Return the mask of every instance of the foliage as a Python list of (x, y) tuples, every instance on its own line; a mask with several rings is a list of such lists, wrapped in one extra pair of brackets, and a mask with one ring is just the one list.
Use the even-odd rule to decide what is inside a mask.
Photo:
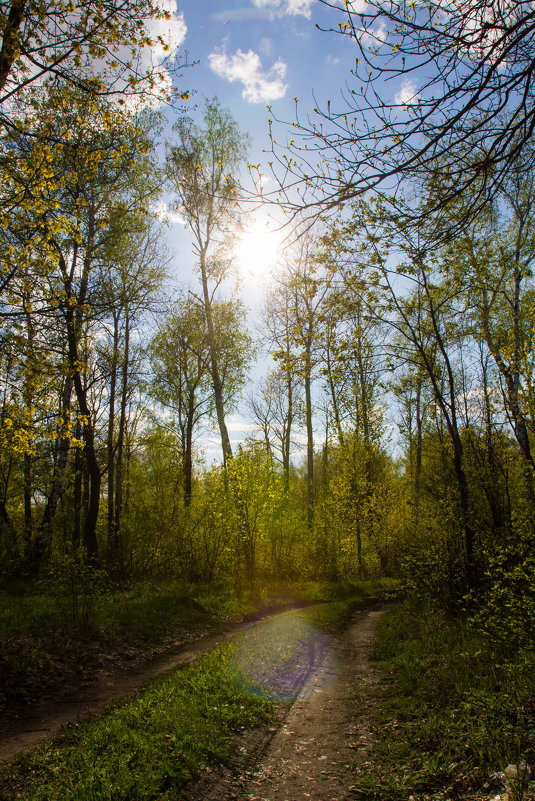
[(467, 599), (468, 609), (473, 609), (471, 623), (486, 633), (500, 651), (506, 656), (512, 652), (522, 654), (527, 648), (528, 654), (533, 647), (534, 633), (535, 589), (533, 579), (535, 572), (535, 561), (532, 551), (530, 535), (519, 543), (508, 543), (494, 550), (487, 559), (484, 579), (478, 591), (473, 591)]
[[(466, 203), (463, 221), (475, 218), (501, 190), (503, 179), (526, 156), (531, 170), (533, 155), (531, 144), (532, 110), (528, 99), (532, 86), (533, 43), (531, 10), (520, 1), (505, 9), (477, 0), (444, 8), (440, 0), (431, 0), (422, 5), (406, 0), (393, 4), (384, 0), (374, 0), (361, 7), (346, 1), (341, 7), (332, 0), (321, 0), (337, 21), (329, 30), (353, 45), (355, 60), (345, 89), (338, 99), (305, 111), (296, 97), (296, 117), (288, 122), (296, 139), (276, 141), (275, 132), (272, 137), (274, 172), (282, 188), (281, 201), (294, 212), (303, 208), (328, 209), (376, 190), (417, 227), (423, 215), (440, 211), (452, 200), (464, 195)], [(439, 171), (444, 190), (429, 197), (425, 207), (414, 209), (409, 192), (392, 191), (393, 185), (408, 187), (413, 180), (420, 185)], [(297, 202), (285, 190), (289, 184), (302, 190)]]
[(19, 760), (3, 780), (4, 786), (23, 786), (26, 797), (34, 799), (59, 799), (70, 793), (81, 799), (119, 799), (172, 798), (210, 763), (228, 760), (231, 754), (232, 734), (270, 719), (270, 703), (253, 692), (254, 686), (233, 665), (233, 648), (228, 646), (213, 651), (193, 667), (187, 667), (158, 682), (135, 699), (95, 720), (72, 727), (62, 740)]
[(97, 616), (96, 607), (100, 600), (105, 576), (105, 572), (86, 560), (83, 553), (79, 554), (67, 551), (56, 553), (48, 565), (48, 572), (47, 588), (49, 593), (57, 598), (61, 619), (74, 627), (79, 626), (84, 627), (94, 622)]

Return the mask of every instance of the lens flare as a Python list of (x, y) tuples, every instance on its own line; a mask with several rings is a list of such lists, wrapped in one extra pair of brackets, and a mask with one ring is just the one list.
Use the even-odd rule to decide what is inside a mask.
[(233, 666), (236, 681), (250, 693), (276, 700), (293, 700), (309, 687), (311, 692), (317, 692), (333, 680), (333, 650), (330, 639), (326, 634), (308, 621), (299, 613), (289, 612), (258, 625), (244, 632), (236, 639)]

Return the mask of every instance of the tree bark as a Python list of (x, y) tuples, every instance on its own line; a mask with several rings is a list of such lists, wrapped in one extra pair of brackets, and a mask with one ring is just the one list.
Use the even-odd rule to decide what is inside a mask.
[(107, 452), (108, 488), (108, 546), (112, 560), (115, 543), (114, 540), (114, 510), (115, 488), (115, 455), (114, 438), (115, 416), (115, 408), (117, 377), (118, 357), (119, 323), (118, 314), (115, 309), (113, 312), (113, 320), (114, 324), (112, 346), (112, 356), (110, 372), (110, 391), (108, 409)]
[(7, 19), (2, 36), (2, 47), (0, 51), (0, 91), (2, 91), (5, 87), (14, 63), (19, 54), (19, 48), (18, 37), (21, 26), (23, 22), (27, 0), (13, 0), (8, 14)]
[(222, 446), (224, 465), (232, 458), (233, 454), (225, 418), (223, 395), (223, 387), (220, 375), (212, 310), (212, 305), (209, 292), (206, 264), (206, 247), (200, 253), (201, 278), (203, 293), (204, 308), (209, 340), (210, 364), (216, 411)]
[(117, 568), (122, 557), (120, 544), (121, 532), (121, 525), (123, 510), (123, 484), (124, 450), (126, 427), (126, 414), (128, 399), (128, 386), (130, 355), (130, 319), (127, 311), (125, 318), (125, 337), (121, 375), (121, 402), (116, 457), (116, 480), (113, 537), (113, 550)]
[(69, 434), (73, 380), (72, 375), (67, 375), (64, 382), (61, 401), (60, 411), (63, 423), (60, 428), (60, 438), (52, 485), (39, 527), (37, 538), (33, 544), (30, 559), (32, 570), (38, 570), (49, 541), (51, 525), (64, 490), (65, 474), (71, 442)]

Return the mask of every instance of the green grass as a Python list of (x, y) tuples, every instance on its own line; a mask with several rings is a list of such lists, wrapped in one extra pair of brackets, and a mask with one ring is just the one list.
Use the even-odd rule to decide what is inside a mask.
[(232, 646), (216, 650), (203, 658), (194, 666), (178, 671), (147, 689), (134, 700), (93, 720), (70, 727), (63, 737), (16, 762), (0, 780), (0, 790), (4, 799), (20, 797), (34, 801), (63, 801), (70, 798), (80, 801), (141, 801), (145, 799), (176, 799), (185, 785), (209, 764), (228, 759), (234, 734), (248, 727), (270, 720), (271, 704), (235, 667)]
[[(69, 727), (63, 736), (18, 760), (0, 776), (0, 797), (5, 801), (20, 798), (31, 801), (138, 801), (179, 799), (185, 788), (211, 764), (228, 762), (236, 748), (236, 739), (245, 729), (267, 723), (273, 719), (275, 701), (291, 701), (303, 680), (307, 678), (307, 660), (326, 646), (328, 634), (318, 625), (317, 606), (311, 609), (284, 613), (240, 633), (226, 646), (217, 648), (193, 665), (176, 671), (151, 685), (130, 701), (88, 721)], [(350, 604), (348, 600), (322, 605), (321, 610), (332, 607), (329, 614), (320, 615), (322, 625), (334, 625)]]
[(387, 598), (397, 592), (397, 582), (382, 579), (376, 582), (340, 583), (312, 582), (287, 586), (268, 587), (262, 594), (248, 593), (238, 595), (227, 588), (189, 588), (169, 582), (160, 583), (157, 587), (144, 582), (126, 590), (116, 590), (76, 584), (76, 598), (72, 593), (69, 582), (34, 585), (31, 592), (24, 594), (12, 594), (0, 591), (0, 641), (17, 634), (42, 635), (67, 631), (69, 635), (78, 623), (86, 630), (106, 629), (111, 635), (125, 628), (148, 640), (158, 640), (162, 634), (182, 618), (206, 614), (221, 618), (236, 618), (257, 611), (265, 604), (274, 606), (300, 600), (339, 600), (349, 598), (367, 603)]
[(380, 700), (375, 712), (375, 746), (367, 768), (360, 772), (356, 784), (362, 798), (401, 801), (412, 795), (417, 799), (441, 792), (458, 796), (480, 788), (490, 773), (522, 760), (532, 763), (535, 757), (535, 654), (512, 655), (506, 662), (493, 651), (492, 643), (460, 621), (449, 620), (440, 612), (429, 610), (417, 615), (407, 607), (400, 607), (390, 612), (379, 621), (376, 654), (385, 677), (380, 685)]
[(372, 580), (364, 580), (353, 582), (315, 582), (297, 583), (289, 588), (296, 597), (308, 600), (337, 600), (350, 599), (355, 603), (361, 603), (365, 605), (385, 601), (398, 597), (402, 583), (395, 579), (380, 578)]
[[(262, 592), (233, 593), (227, 588), (188, 587), (162, 582), (155, 586), (146, 582), (125, 590), (111, 589), (80, 566), (66, 561), (53, 581), (34, 585), (33, 593), (13, 595), (4, 592), (0, 597), (0, 707), (38, 697), (44, 692), (55, 691), (66, 683), (75, 688), (81, 680), (89, 680), (104, 658), (108, 663), (148, 658), (156, 651), (165, 650), (166, 645), (195, 638), (229, 620), (238, 620), (245, 615), (256, 613), (265, 606), (271, 609), (294, 602), (335, 599), (339, 603), (368, 604), (392, 591), (391, 585), (363, 583), (357, 585), (308, 583), (302, 585), (262, 588)], [(335, 607), (325, 603), (315, 611), (318, 623), (332, 615)]]
[(72, 614), (72, 598), (68, 594), (50, 587), (43, 588), (36, 586), (33, 593), (25, 595), (12, 595), (5, 593), (0, 596), (0, 640), (22, 633), (43, 635), (52, 632), (72, 631), (78, 624), (86, 628), (88, 624), (93, 631), (100, 628), (112, 631), (128, 628), (149, 639), (157, 639), (165, 629), (183, 615), (188, 605), (188, 599), (183, 587), (169, 584), (158, 589), (145, 583), (127, 590), (111, 590), (103, 589), (91, 592), (91, 597), (78, 604), (80, 615), (87, 607), (87, 614), (78, 620)]

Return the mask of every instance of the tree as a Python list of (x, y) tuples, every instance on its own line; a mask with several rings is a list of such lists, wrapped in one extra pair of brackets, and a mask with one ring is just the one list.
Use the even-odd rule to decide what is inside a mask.
[[(93, 303), (93, 315), (101, 316), (107, 335), (103, 345), (97, 345), (100, 372), (108, 386), (108, 413), (106, 443), (107, 456), (108, 514), (108, 559), (116, 568), (124, 560), (121, 545), (121, 523), (124, 507), (124, 486), (125, 458), (128, 422), (128, 410), (133, 388), (140, 385), (141, 348), (135, 344), (134, 333), (146, 314), (155, 308), (156, 295), (166, 271), (166, 260), (161, 248), (161, 228), (148, 221), (145, 230), (139, 230), (138, 235), (132, 239), (132, 229), (118, 230), (112, 241), (104, 248), (99, 263), (100, 273), (98, 281), (101, 290)], [(117, 402), (119, 407), (119, 420), (117, 421)]]
[[(271, 410), (275, 425), (274, 436), (279, 440), (285, 486), (289, 491), (290, 461), (293, 427), (300, 419), (302, 410), (298, 404), (300, 388), (302, 384), (297, 367), (297, 359), (294, 349), (294, 329), (293, 298), (292, 291), (283, 275), (281, 280), (274, 285), (267, 299), (264, 315), (264, 320), (267, 331), (266, 339), (270, 347), (277, 366), (273, 376), (266, 385), (265, 395), (269, 394)], [(275, 390), (276, 396), (272, 397)]]
[(383, 413), (379, 400), (380, 379), (384, 368), (381, 322), (368, 307), (367, 286), (363, 269), (359, 264), (345, 259), (336, 231), (323, 237), (323, 257), (332, 273), (331, 290), (324, 306), (321, 334), (322, 357), (320, 370), (325, 382), (337, 438), (335, 483), (340, 480), (347, 485), (343, 501), (357, 545), (357, 564), (359, 575), (363, 574), (363, 535), (365, 531), (372, 538), (378, 516), (372, 502), (374, 489), (377, 484), (378, 446), (383, 430)]
[(280, 454), (279, 458), (282, 466), (285, 491), (289, 492), (290, 482), (290, 463), (291, 449), (293, 444), (292, 435), (293, 426), (297, 422), (302, 422), (303, 412), (298, 394), (300, 379), (291, 368), (291, 362), (286, 351), (285, 356), (277, 355), (278, 368), (269, 373), (263, 384), (256, 393), (249, 396), (248, 403), (253, 419), (262, 432), (267, 452), (269, 456)]
[(247, 141), (228, 111), (213, 101), (206, 104), (203, 128), (197, 127), (190, 118), (181, 118), (174, 126), (179, 144), (169, 146), (167, 157), (168, 176), (170, 185), (177, 198), (176, 209), (182, 214), (193, 237), (193, 250), (198, 259), (201, 282), (203, 309), (206, 321), (210, 359), (210, 367), (216, 413), (221, 439), (224, 463), (233, 457), (225, 416), (223, 380), (217, 347), (217, 337), (213, 311), (214, 295), (228, 272), (228, 264), (220, 254), (212, 254), (218, 237), (224, 238), (230, 228), (237, 224), (239, 214), (237, 172), (245, 156)]
[[(333, 207), (372, 189), (389, 194), (404, 177), (424, 179), (440, 164), (444, 192), (430, 197), (425, 212), (431, 212), (470, 189), (470, 199), (464, 210), (471, 219), (499, 189), (511, 165), (529, 150), (530, 165), (534, 159), (529, 144), (535, 125), (533, 101), (535, 65), (534, 11), (530, 4), (519, 0), (506, 4), (475, 0), (445, 4), (439, 0), (426, 2), (375, 0), (362, 5), (345, 0), (342, 10), (334, 0), (319, 0), (342, 20), (329, 30), (355, 43), (356, 57), (351, 81), (340, 107), (328, 101), (326, 108), (314, 108), (314, 115), (301, 115), (297, 107), (291, 135), (302, 134), (282, 150), (291, 156), (281, 156), (279, 147), (274, 141), (273, 152), (282, 169), (284, 187), (300, 186), (307, 204)], [(302, 206), (286, 196), (290, 207)], [(410, 207), (405, 210), (414, 219)]]
[(106, 0), (99, 2), (84, 0), (75, 4), (58, 0), (47, 2), (40, 0), (8, 0), (0, 2), (0, 125), (17, 127), (6, 107), (22, 101), (29, 87), (41, 86), (45, 79), (50, 79), (63, 86), (76, 89), (90, 95), (114, 95), (149, 94), (161, 92), (164, 73), (149, 59), (138, 58), (143, 48), (159, 47), (164, 53), (170, 50), (170, 43), (160, 35), (151, 35), (150, 21), (171, 20), (171, 13), (152, 0)]
[(283, 278), (288, 291), (288, 320), (290, 325), (288, 343), (291, 349), (291, 355), (282, 348), (274, 353), (275, 357), (282, 360), (285, 370), (294, 369), (302, 382), (304, 393), (304, 410), (307, 441), (306, 477), (307, 495), (307, 524), (310, 532), (313, 528), (314, 510), (314, 443), (312, 385), (318, 358), (323, 306), (330, 287), (328, 276), (322, 272), (315, 239), (310, 235), (305, 235), (298, 242), (294, 253), (287, 253), (286, 273)]
[[(435, 407), (440, 438), (444, 438), (449, 445), (442, 449), (445, 464), (454, 472), (454, 529), (457, 525), (460, 541), (454, 556), (461, 566), (456, 577), (456, 593), (477, 580), (476, 534), (472, 512), (463, 433), (463, 392), (466, 388), (463, 372), (463, 344), (470, 332), (467, 326), (462, 292), (456, 283), (445, 280), (442, 267), (426, 234), (428, 229), (422, 224), (417, 232), (389, 213), (385, 205), (360, 203), (356, 206), (354, 221), (341, 226), (358, 267), (357, 276), (366, 264), (366, 283), (362, 288), (367, 310), (385, 322), (395, 336), (390, 339), (389, 347), (392, 364), (408, 364), (428, 380)], [(453, 542), (458, 537), (454, 531)]]
[(533, 367), (531, 343), (533, 314), (535, 306), (532, 277), (535, 260), (535, 185), (529, 165), (519, 161), (510, 171), (501, 188), (497, 201), (486, 215), (481, 215), (458, 237), (444, 248), (443, 257), (451, 279), (458, 281), (466, 296), (466, 306), (473, 316), (473, 324), (482, 337), (499, 373), (504, 407), (507, 414), (525, 466), (525, 481), (531, 507), (535, 511), (534, 462), (529, 430), (533, 425), (532, 377)]

